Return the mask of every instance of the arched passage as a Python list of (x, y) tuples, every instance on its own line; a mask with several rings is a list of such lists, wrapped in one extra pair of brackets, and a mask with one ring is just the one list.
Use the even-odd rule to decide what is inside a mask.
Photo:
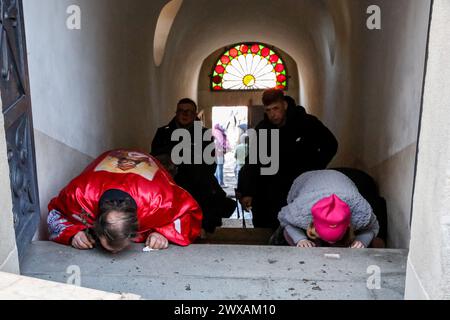
[[(161, 104), (167, 108), (160, 117), (166, 120), (172, 116), (177, 99), (186, 96), (201, 100), (199, 81), (203, 63), (211, 53), (227, 44), (252, 41), (268, 43), (284, 51), (293, 58), (301, 75), (299, 89), (300, 102), (314, 115), (318, 116), (336, 135), (340, 143), (339, 151), (331, 166), (357, 167), (370, 173), (380, 185), (381, 191), (388, 201), (390, 245), (394, 247), (408, 247), (412, 190), (424, 63), (425, 59), (426, 31), (430, 3), (417, 1), (396, 3), (382, 2), (384, 32), (378, 32), (365, 28), (367, 17), (367, 6), (364, 2), (332, 1), (297, 1), (291, 0), (271, 2), (261, 6), (259, 1), (227, 1), (222, 3), (200, 0), (185, 2), (174, 24), (166, 52), (166, 60), (161, 66), (159, 75), (161, 80)], [(399, 5), (405, 10), (394, 10)], [(194, 10), (199, 5), (203, 10)]]

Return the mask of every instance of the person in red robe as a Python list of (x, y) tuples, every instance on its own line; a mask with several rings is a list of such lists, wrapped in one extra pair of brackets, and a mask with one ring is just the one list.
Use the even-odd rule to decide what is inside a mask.
[(61, 244), (70, 245), (78, 249), (86, 250), (94, 248), (97, 243), (107, 250), (114, 253), (124, 250), (131, 242), (144, 243), (151, 249), (166, 249), (172, 243), (182, 246), (188, 246), (201, 234), (202, 212), (198, 204), (190, 194), (175, 183), (170, 175), (158, 161), (148, 154), (130, 150), (115, 150), (104, 153), (91, 164), (77, 177), (70, 182), (49, 204), (48, 226), (51, 240)]

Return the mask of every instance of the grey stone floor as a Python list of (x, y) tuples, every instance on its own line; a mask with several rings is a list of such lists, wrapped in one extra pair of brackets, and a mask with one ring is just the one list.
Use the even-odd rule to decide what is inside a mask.
[[(184, 248), (171, 246), (168, 250), (144, 253), (141, 245), (135, 245), (119, 255), (111, 255), (96, 249), (92, 251), (82, 251), (48, 242), (35, 242), (31, 247), (22, 266), (22, 275), (59, 282), (67, 282), (72, 273), (67, 273), (69, 266), (79, 266), (81, 273), (81, 286), (116, 293), (132, 293), (140, 295), (145, 299), (186, 299), (203, 300), (220, 299), (259, 300), (282, 299), (370, 299), (403, 299), (406, 267), (407, 250), (361, 250), (320, 248), (312, 249), (304, 249), (285, 247), (253, 246), (195, 245)], [(371, 274), (367, 271), (370, 266), (380, 269), (380, 289), (368, 289), (367, 283)], [(324, 256), (331, 253), (340, 255), (339, 259), (334, 259)]]

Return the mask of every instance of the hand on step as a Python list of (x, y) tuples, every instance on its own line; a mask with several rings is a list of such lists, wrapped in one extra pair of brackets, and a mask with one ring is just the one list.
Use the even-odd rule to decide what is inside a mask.
[(315, 243), (309, 240), (302, 240), (297, 243), (297, 247), (304, 248), (311, 248), (316, 247)]
[(95, 240), (89, 235), (84, 231), (79, 231), (72, 239), (72, 240), (71, 244), (74, 248), (82, 250), (89, 250), (94, 248), (95, 244)]
[(145, 245), (151, 249), (157, 250), (166, 249), (169, 247), (169, 242), (166, 237), (157, 232), (152, 232), (154, 233), (150, 233), (146, 241)]

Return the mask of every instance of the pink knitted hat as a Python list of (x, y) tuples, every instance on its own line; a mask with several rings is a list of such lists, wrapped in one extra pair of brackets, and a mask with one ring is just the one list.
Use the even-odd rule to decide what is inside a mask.
[(350, 224), (351, 220), (351, 211), (348, 205), (337, 196), (334, 193), (331, 197), (324, 198), (315, 204), (312, 208), (313, 224), (318, 235), (321, 239), (330, 243), (334, 243), (342, 239)]

